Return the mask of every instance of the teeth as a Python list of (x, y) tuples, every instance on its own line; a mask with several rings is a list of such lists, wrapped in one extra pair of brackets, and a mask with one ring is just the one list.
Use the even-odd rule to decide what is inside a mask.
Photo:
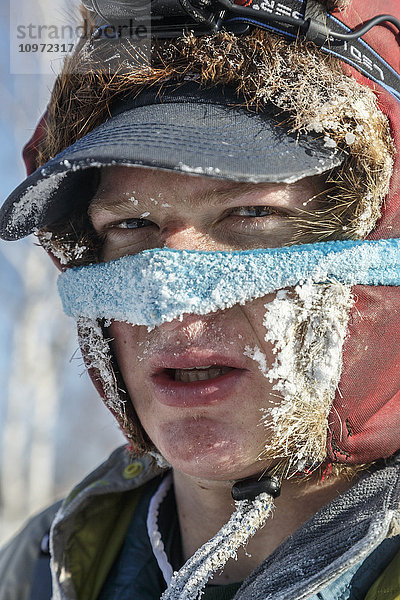
[(203, 370), (211, 368), (214, 365), (208, 365), (206, 366), (199, 366), (191, 368), (183, 368), (179, 370), (185, 371), (198, 370)]
[(209, 366), (196, 367), (188, 369), (176, 369), (174, 375), (174, 380), (186, 383), (204, 380), (213, 379), (225, 374), (233, 368), (224, 366), (223, 367), (213, 366)]

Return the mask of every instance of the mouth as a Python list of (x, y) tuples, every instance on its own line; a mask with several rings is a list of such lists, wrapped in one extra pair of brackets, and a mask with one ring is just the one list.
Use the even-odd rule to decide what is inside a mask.
[(166, 376), (168, 376), (174, 381), (186, 383), (191, 383), (199, 381), (213, 380), (224, 375), (234, 369), (232, 367), (221, 365), (206, 365), (204, 366), (198, 366), (190, 368), (165, 369)]
[(244, 377), (250, 372), (241, 364), (226, 358), (214, 356), (203, 362), (199, 356), (174, 357), (172, 364), (169, 360), (155, 368), (150, 379), (156, 397), (160, 403), (170, 406), (177, 406), (182, 407), (214, 404), (225, 400), (238, 392)]

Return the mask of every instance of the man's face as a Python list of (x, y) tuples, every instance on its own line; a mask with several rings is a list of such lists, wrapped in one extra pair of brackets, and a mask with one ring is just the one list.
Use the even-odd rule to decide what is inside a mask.
[[(203, 316), (189, 315), (148, 331), (146, 327), (113, 321), (108, 329), (112, 344), (127, 390), (143, 426), (153, 443), (173, 467), (189, 475), (218, 480), (239, 479), (260, 472), (263, 466), (258, 459), (269, 433), (261, 423), (262, 410), (279, 401), (265, 373), (274, 363), (273, 347), (265, 341), (263, 321), (266, 304), (274, 299), (275, 293), (240, 306)], [(287, 245), (292, 242), (295, 229), (293, 217), (301, 211), (314, 211), (318, 206), (318, 195), (325, 186), (320, 178), (308, 178), (294, 184), (246, 184), (140, 168), (112, 167), (103, 170), (101, 184), (89, 210), (94, 227), (103, 239), (103, 257), (105, 261), (157, 247), (198, 250), (240, 250)]]

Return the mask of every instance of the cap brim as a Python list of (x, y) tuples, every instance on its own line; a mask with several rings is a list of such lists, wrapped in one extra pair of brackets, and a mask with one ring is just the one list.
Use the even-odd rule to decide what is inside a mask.
[(139, 166), (243, 182), (292, 183), (302, 178), (323, 173), (341, 164), (343, 160), (342, 153), (327, 146), (322, 138), (315, 134), (302, 135), (290, 133), (280, 117), (270, 108), (261, 113), (252, 113), (242, 108), (202, 101), (193, 102), (180, 100), (135, 107), (119, 113), (63, 151), (26, 179), (8, 198), (0, 211), (0, 237), (9, 240), (19, 239), (42, 227), (67, 216), (79, 202), (88, 201), (95, 191), (98, 179), (89, 168), (113, 165)]

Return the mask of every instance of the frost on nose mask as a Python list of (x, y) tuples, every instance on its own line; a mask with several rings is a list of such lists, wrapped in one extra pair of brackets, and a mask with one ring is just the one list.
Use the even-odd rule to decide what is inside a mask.
[(77, 318), (82, 317), (121, 321), (136, 325), (156, 326), (181, 317), (185, 314), (197, 314), (202, 315), (221, 310), (259, 298), (269, 293), (307, 281), (322, 283), (334, 281), (350, 285), (400, 285), (400, 239), (373, 241), (338, 241), (287, 247), (231, 252), (217, 251), (213, 252), (163, 249), (147, 250), (136, 255), (126, 256), (112, 261), (67, 270), (59, 276), (59, 290), (66, 314)]

